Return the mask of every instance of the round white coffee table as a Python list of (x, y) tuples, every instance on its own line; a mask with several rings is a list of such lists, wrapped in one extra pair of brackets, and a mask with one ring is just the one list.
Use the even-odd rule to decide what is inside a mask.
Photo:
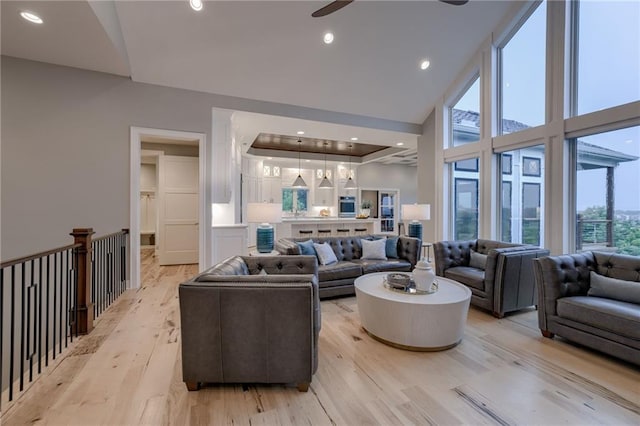
[(384, 287), (383, 279), (388, 273), (384, 272), (363, 275), (355, 280), (356, 298), (362, 326), (369, 335), (382, 342), (403, 349), (421, 351), (436, 351), (448, 349), (457, 345), (462, 339), (472, 292), (465, 286), (448, 278), (436, 277), (439, 287), (436, 293), (419, 295), (399, 293)]

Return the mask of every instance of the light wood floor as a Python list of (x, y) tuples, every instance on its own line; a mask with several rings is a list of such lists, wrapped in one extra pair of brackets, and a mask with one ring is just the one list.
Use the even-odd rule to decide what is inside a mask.
[(180, 341), (177, 284), (195, 274), (195, 266), (157, 267), (150, 256), (143, 256), (143, 285), (140, 290), (128, 292), (104, 314), (91, 334), (79, 340), (63, 361), (46, 373), (21, 397), (3, 413), (1, 424), (76, 424), (80, 425), (189, 424), (298, 424), (338, 425), (378, 424), (640, 424), (640, 369), (559, 339), (550, 340), (541, 337), (536, 325), (536, 311), (530, 311), (498, 320), (487, 313), (471, 308), (463, 342), (451, 350), (434, 353), (415, 353), (392, 348), (369, 338), (359, 325), (356, 299), (352, 297), (322, 302), (323, 321), (321, 334), (319, 368), (307, 393), (299, 393), (294, 387), (274, 386), (209, 386), (197, 392), (188, 392), (181, 380)]

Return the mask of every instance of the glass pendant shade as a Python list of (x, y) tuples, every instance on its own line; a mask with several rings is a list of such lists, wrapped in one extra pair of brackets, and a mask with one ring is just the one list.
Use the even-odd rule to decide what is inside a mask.
[(325, 189), (329, 189), (333, 188), (333, 186), (332, 182), (328, 179), (327, 175), (326, 158), (326, 148), (327, 144), (325, 141), (324, 146), (324, 157), (325, 157), (324, 161), (325, 165), (324, 170), (324, 176), (319, 186), (319, 188)]
[(344, 187), (346, 189), (356, 189), (357, 187), (356, 182), (350, 177), (349, 177)]
[(346, 189), (356, 189), (357, 185), (355, 181), (352, 177), (351, 160), (352, 144), (348, 147), (350, 148), (349, 163), (349, 177), (344, 187)]
[(302, 188), (307, 187), (307, 185), (301, 175), (300, 157), (300, 153), (301, 139), (299, 139), (298, 142), (298, 151), (299, 173), (297, 177), (292, 185), (292, 187)]
[(303, 187), (307, 187), (307, 185), (306, 183), (300, 174), (299, 174), (292, 185), (293, 187), (297, 187), (301, 188)]

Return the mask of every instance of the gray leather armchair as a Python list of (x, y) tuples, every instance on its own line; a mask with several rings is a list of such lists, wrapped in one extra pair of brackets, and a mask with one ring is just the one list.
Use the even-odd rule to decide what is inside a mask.
[[(481, 239), (464, 241), (442, 241), (434, 244), (434, 251), (436, 274), (459, 282), (469, 287), (472, 292), (471, 304), (490, 311), (496, 318), (501, 318), (508, 312), (514, 311), (535, 305), (537, 298), (533, 273), (532, 259), (548, 255), (550, 251), (534, 246), (510, 243)], [(473, 266), (471, 260), (472, 250), (486, 257), (484, 269)]]
[(189, 390), (198, 390), (201, 383), (295, 383), (300, 391), (307, 391), (318, 364), (318, 342), (321, 320), (317, 276), (317, 260), (315, 256), (264, 256), (255, 257), (235, 256), (226, 260), (179, 286), (179, 297), (181, 322), (183, 379)]

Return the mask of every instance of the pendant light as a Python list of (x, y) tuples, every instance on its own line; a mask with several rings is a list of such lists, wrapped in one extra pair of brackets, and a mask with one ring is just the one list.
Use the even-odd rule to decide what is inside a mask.
[(327, 142), (324, 142), (324, 155), (325, 159), (324, 176), (318, 188), (329, 189), (333, 188), (333, 186), (332, 182), (328, 179), (327, 174), (326, 158), (327, 158), (326, 150)]
[(301, 143), (302, 143), (301, 139), (298, 139), (298, 151), (299, 169), (299, 173), (297, 177), (292, 185), (294, 187), (302, 188), (307, 187), (307, 185), (301, 175), (300, 158), (300, 151)]
[(350, 148), (349, 157), (349, 176), (347, 181), (344, 187), (346, 189), (356, 189), (357, 187), (355, 180), (352, 177), (351, 159), (352, 149), (352, 144), (348, 147)]

